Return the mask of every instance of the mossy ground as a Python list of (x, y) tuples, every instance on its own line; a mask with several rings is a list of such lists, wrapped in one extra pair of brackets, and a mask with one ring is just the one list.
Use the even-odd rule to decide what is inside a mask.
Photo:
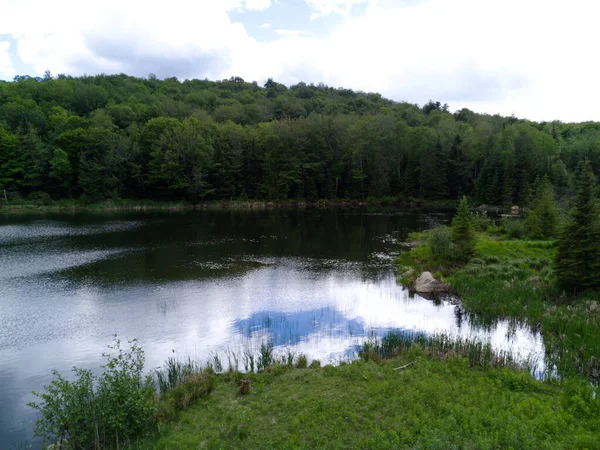
[[(137, 444), (138, 449), (259, 448), (311, 449), (316, 448), (366, 448), (485, 449), (507, 448), (527, 449), (600, 448), (600, 411), (598, 402), (592, 398), (592, 389), (584, 382), (575, 381), (565, 384), (537, 381), (527, 373), (504, 369), (472, 369), (465, 358), (435, 359), (421, 348), (415, 347), (401, 357), (377, 362), (360, 360), (336, 367), (297, 369), (275, 366), (261, 373), (248, 375), (251, 380), (251, 393), (242, 397), (239, 391), (242, 374), (222, 375), (209, 395), (180, 413), (176, 421), (161, 427), (160, 433)], [(413, 361), (417, 362), (401, 370), (393, 369)]]

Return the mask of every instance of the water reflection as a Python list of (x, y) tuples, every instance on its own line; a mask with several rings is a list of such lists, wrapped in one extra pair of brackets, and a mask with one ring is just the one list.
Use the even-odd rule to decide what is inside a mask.
[(280, 349), (286, 347), (325, 363), (349, 358), (369, 335), (382, 336), (391, 329), (422, 333), (448, 332), (460, 337), (476, 337), (491, 342), (495, 348), (544, 355), (541, 338), (515, 323), (501, 321), (481, 323), (464, 313), (452, 299), (431, 300), (411, 295), (396, 283), (392, 262), (398, 243), (411, 231), (428, 227), (431, 215), (401, 212), (369, 215), (336, 211), (235, 212), (163, 215), (57, 216), (40, 221), (29, 218), (8, 217), (0, 227), (0, 449), (30, 438), (35, 413), (24, 405), (33, 399), (30, 392), (50, 382), (52, 368), (66, 375), (74, 365), (98, 371), (102, 362), (101, 355), (116, 332), (123, 340), (137, 338), (145, 349), (148, 368), (159, 366), (174, 353), (203, 360), (215, 353), (240, 350), (269, 339)]

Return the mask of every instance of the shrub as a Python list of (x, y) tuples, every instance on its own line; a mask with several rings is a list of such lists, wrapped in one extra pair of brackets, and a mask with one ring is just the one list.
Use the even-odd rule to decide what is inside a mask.
[(452, 230), (448, 227), (444, 226), (440, 226), (432, 230), (427, 237), (427, 243), (430, 248), (432, 258), (437, 262), (443, 263), (449, 261), (453, 258)]
[(296, 368), (301, 369), (307, 368), (307, 359), (306, 355), (302, 354), (298, 357), (296, 364)]
[(36, 206), (47, 206), (51, 204), (52, 202), (50, 195), (44, 192), (33, 192), (35, 193), (31, 193), (28, 197), (28, 201), (29, 200), (34, 202)]
[(478, 213), (473, 214), (471, 219), (473, 226), (476, 231), (484, 232), (488, 231), (488, 228), (493, 227), (495, 224), (493, 220), (489, 217), (488, 217), (486, 213), (482, 213), (476, 212)]
[(41, 412), (34, 429), (35, 434), (47, 442), (61, 442), (67, 439), (73, 448), (117, 448), (127, 444), (155, 427), (154, 417), (156, 406), (154, 385), (150, 376), (143, 377), (144, 353), (135, 340), (129, 342), (129, 348), (125, 350), (121, 349), (120, 341), (116, 338), (114, 344), (108, 347), (114, 354), (102, 354), (108, 359), (102, 374), (98, 379), (90, 370), (74, 368), (75, 381), (68, 381), (55, 371), (55, 378), (46, 388), (44, 393), (33, 393), (43, 401), (39, 403), (32, 402), (28, 405)]
[(509, 237), (517, 239), (522, 238), (525, 234), (525, 226), (524, 221), (506, 217), (502, 221), (502, 225), (506, 233)]

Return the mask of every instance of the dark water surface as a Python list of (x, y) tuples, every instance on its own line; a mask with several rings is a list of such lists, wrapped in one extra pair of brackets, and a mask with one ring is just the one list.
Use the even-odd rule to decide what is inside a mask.
[(66, 375), (73, 365), (97, 370), (103, 362), (101, 355), (116, 333), (124, 340), (137, 338), (145, 350), (148, 369), (160, 365), (173, 354), (206, 360), (211, 354), (258, 345), (267, 338), (278, 348), (291, 348), (327, 363), (355, 357), (355, 348), (371, 334), (381, 335), (390, 329), (443, 332), (489, 340), (497, 348), (509, 349), (523, 355), (544, 353), (541, 338), (503, 321), (485, 329), (470, 322), (457, 306), (445, 301), (436, 303), (418, 296), (410, 296), (396, 281), (392, 261), (408, 232), (429, 227), (432, 221), (445, 221), (445, 215), (398, 211), (387, 213), (306, 210), (251, 212), (197, 212), (166, 214), (92, 214), (0, 217), (0, 450), (32, 441), (32, 429), (37, 414), (26, 404), (36, 398), (30, 393), (50, 382), (52, 368)]

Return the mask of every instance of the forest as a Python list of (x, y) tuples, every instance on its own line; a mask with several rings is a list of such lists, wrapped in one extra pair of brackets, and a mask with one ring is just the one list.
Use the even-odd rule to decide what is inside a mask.
[(464, 108), (451, 113), (449, 106), (435, 100), (419, 105), (389, 100), (378, 94), (302, 83), (288, 87), (270, 79), (263, 86), (237, 77), (220, 81), (164, 79), (131, 77), (123, 74), (74, 77), (47, 73), (42, 77), (16, 76), (13, 82), (0, 82), (0, 191), (4, 200), (41, 200), (78, 199), (89, 202), (112, 199), (184, 200), (188, 201), (225, 200), (315, 201), (321, 199), (365, 200), (372, 198), (455, 200), (465, 194), (479, 203), (494, 205), (529, 205), (538, 182), (547, 175), (559, 203), (572, 196), (578, 162), (588, 158), (595, 170), (600, 169), (600, 123), (533, 122), (512, 117), (480, 114)]

